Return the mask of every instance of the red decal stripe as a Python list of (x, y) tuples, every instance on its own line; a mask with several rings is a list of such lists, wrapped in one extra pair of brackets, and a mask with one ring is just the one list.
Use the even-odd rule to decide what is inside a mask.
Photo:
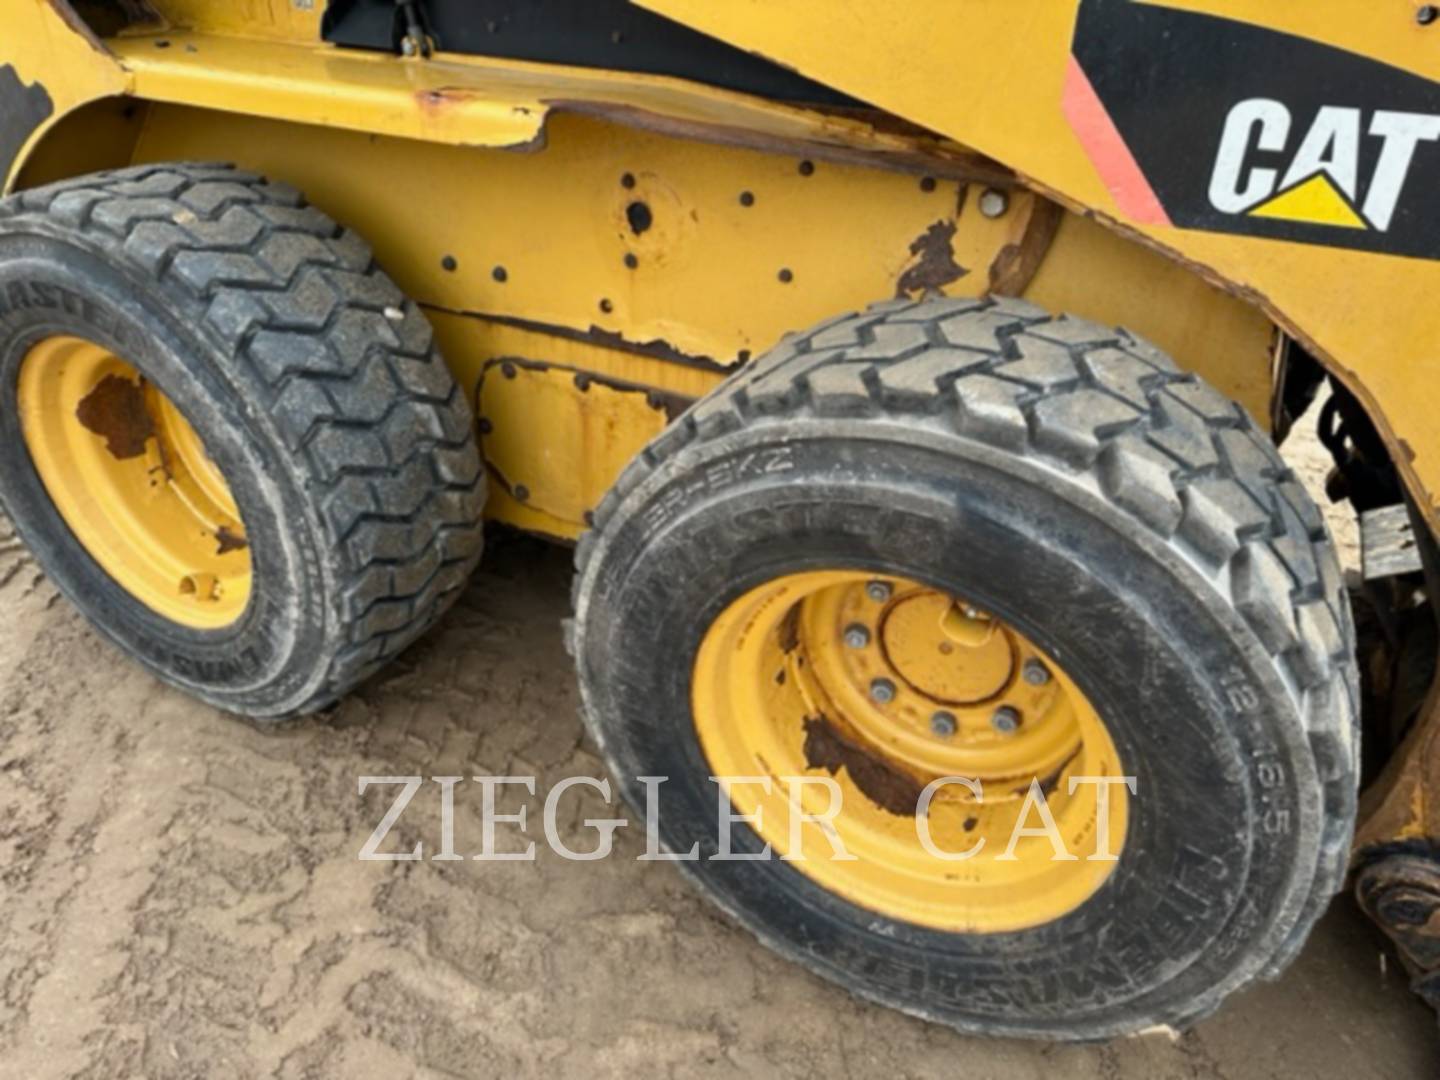
[(1122, 212), (1136, 223), (1169, 226), (1171, 221), (1081, 66), (1072, 54), (1068, 61), (1062, 105), (1065, 116)]

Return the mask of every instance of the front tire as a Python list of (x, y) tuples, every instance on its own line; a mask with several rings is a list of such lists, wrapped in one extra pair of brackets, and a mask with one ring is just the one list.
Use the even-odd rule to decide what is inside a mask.
[(166, 681), (226, 710), (268, 720), (311, 711), (331, 703), (418, 637), (457, 598), (481, 552), (484, 485), (469, 407), (435, 347), (426, 317), (378, 267), (367, 245), (287, 187), (225, 165), (168, 164), (123, 169), (31, 190), (0, 202), (0, 501), (46, 574), (104, 633)]
[[(1354, 814), (1357, 736), (1353, 631), (1337, 562), (1319, 512), (1244, 411), (1134, 337), (1007, 300), (890, 303), (791, 340), (700, 402), (624, 472), (578, 552), (573, 641), (588, 724), (629, 802), (646, 805), (645, 777), (663, 776), (659, 835), (669, 850), (702, 855), (681, 865), (711, 897), (773, 948), (861, 995), (965, 1031), (1067, 1039), (1100, 1039), (1157, 1025), (1188, 1026), (1249, 980), (1280, 970), (1341, 882)], [(911, 749), (925, 740), (926, 688), (891, 651), (877, 654), (861, 683), (871, 695), (832, 685), (787, 698), (798, 671), (832, 646), (807, 644), (803, 627), (851, 631), (873, 579), (876, 604), (943, 596), (1054, 667), (1094, 709), (1135, 786), (1118, 863), (1098, 881), (1071, 882), (1061, 907), (1046, 906), (1058, 879), (997, 877), (990, 892), (953, 890), (904, 852), (852, 879), (779, 858), (719, 862), (715, 775), (745, 759), (714, 749), (759, 716), (765, 745), (749, 773), (832, 775), (869, 818), (851, 836), (908, 820), (896, 797), (934, 778)], [(1025, 690), (1018, 675), (1004, 675), (930, 721), (941, 738), (970, 737), (987, 754), (1001, 737), (968, 726), (967, 710), (988, 712)], [(734, 824), (731, 850), (785, 852), (785, 828)], [(817, 723), (840, 711), (845, 737), (812, 745)], [(904, 899), (915, 881), (952, 905)], [(891, 730), (861, 712), (875, 703), (891, 711)], [(867, 635), (856, 631), (845, 647), (865, 651)], [(735, 814), (758, 807), (731, 792)], [(1006, 913), (1006, 889), (1027, 913)], [(953, 640), (974, 639), (962, 618)]]

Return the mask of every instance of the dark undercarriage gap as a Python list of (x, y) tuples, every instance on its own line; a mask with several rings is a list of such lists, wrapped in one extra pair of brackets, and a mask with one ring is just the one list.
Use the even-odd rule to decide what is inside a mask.
[(862, 104), (778, 65), (633, 6), (628, 0), (422, 0), (403, 5), (392, 0), (333, 0), (324, 17), (321, 34), (327, 42), (346, 47), (399, 51), (406, 32), (406, 8), (419, 19), (439, 51), (673, 76), (767, 98), (831, 106), (856, 106)]

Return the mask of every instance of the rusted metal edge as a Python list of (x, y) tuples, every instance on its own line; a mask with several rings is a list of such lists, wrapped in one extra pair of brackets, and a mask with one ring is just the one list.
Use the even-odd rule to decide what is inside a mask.
[(672, 392), (659, 387), (600, 373), (573, 364), (536, 360), (514, 355), (503, 355), (486, 360), (482, 366), (477, 388), (477, 398), (491, 369), (509, 364), (529, 371), (563, 371), (574, 375), (577, 390), (583, 393), (592, 385), (600, 385), (619, 392), (645, 394), (648, 407), (666, 413), (667, 420), (672, 421), (692, 405), (697, 398)]
[(1030, 199), (1030, 209), (1020, 237), (1017, 242), (1004, 245), (995, 256), (989, 268), (989, 292), (1004, 296), (1020, 296), (1027, 289), (1041, 265), (1057, 232), (1065, 212), (1060, 205), (1037, 193)]
[[(412, 98), (422, 113), (432, 117), (440, 116), (448, 109), (456, 108), (480, 96), (474, 89), (462, 86), (441, 86), (420, 89), (413, 92)], [(546, 109), (535, 121), (534, 134), (514, 142), (505, 143), (462, 141), (453, 144), (465, 148), (500, 150), (523, 153), (537, 152), (545, 149), (548, 142), (546, 127), (549, 113)], [(537, 111), (527, 105), (513, 104), (509, 110), (517, 116), (529, 117)]]
[(554, 113), (568, 113), (599, 118), (633, 128), (678, 138), (836, 163), (886, 169), (913, 175), (980, 183), (1008, 189), (1018, 183), (1015, 172), (975, 152), (904, 150), (847, 145), (816, 139), (794, 138), (732, 126), (677, 118), (626, 104), (568, 99), (555, 99), (542, 102)]
[(569, 340), (603, 347), (722, 374), (731, 372), (748, 357), (741, 356), (729, 364), (722, 363), (709, 356), (687, 353), (660, 339), (637, 343), (625, 338), (618, 332), (606, 330), (592, 324), (587, 330), (492, 313), (453, 308), (424, 301), (423, 307), (455, 316), (469, 317), (530, 332), (558, 337)]

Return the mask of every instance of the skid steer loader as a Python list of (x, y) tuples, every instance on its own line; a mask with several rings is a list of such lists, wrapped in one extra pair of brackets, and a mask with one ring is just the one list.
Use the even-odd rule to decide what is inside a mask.
[[(1250, 0), (398, 0), (0, 0), (0, 498), (49, 578), (111, 639), (161, 678), (222, 709), (269, 720), (333, 703), (426, 631), (456, 597), (480, 557), (483, 517), (577, 546), (573, 620), (566, 624), (590, 731), (632, 806), (666, 777), (658, 838), (705, 893), (771, 947), (867, 998), (970, 1032), (1084, 1040), (1196, 1022), (1243, 984), (1279, 973), (1347, 879), (1433, 1002), (1440, 1002), (1440, 706), (1434, 694), (1440, 410), (1440, 10), (1406, 0), (1273, 4)], [(1275, 448), (1323, 387), (1321, 433), (1336, 459), (1329, 492), (1364, 514), (1364, 568), (1347, 582), (1320, 511)], [(720, 788), (731, 858), (717, 858), (716, 776)]]

